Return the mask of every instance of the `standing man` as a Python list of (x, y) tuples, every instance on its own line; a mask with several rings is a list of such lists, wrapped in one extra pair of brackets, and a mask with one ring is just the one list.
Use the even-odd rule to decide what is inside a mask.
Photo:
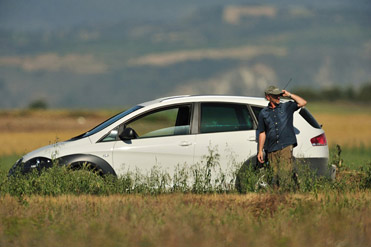
[[(295, 111), (307, 104), (306, 100), (285, 90), (279, 90), (279, 88), (275, 86), (269, 86), (265, 91), (265, 97), (269, 102), (268, 106), (261, 111), (259, 115), (259, 122), (258, 126), (259, 136), (258, 154), (257, 157), (259, 162), (264, 164), (263, 148), (267, 154), (269, 163), (273, 169), (274, 175), (274, 179), (278, 186), (281, 172), (293, 172), (293, 157), (292, 153), (293, 149), (297, 144), (293, 123), (293, 115)], [(291, 98), (294, 101), (289, 101), (284, 103), (280, 103), (280, 96)]]

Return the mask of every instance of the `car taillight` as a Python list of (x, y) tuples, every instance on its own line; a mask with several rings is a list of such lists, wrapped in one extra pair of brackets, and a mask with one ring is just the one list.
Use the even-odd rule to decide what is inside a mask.
[(312, 138), (310, 139), (312, 146), (326, 146), (327, 144), (327, 142), (325, 134), (324, 133), (320, 135)]

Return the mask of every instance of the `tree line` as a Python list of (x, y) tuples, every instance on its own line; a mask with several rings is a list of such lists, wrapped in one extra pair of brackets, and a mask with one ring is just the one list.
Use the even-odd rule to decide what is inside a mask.
[(366, 102), (371, 102), (371, 81), (366, 83), (365, 83), (358, 88), (353, 87), (355, 86), (341, 87), (335, 86), (327, 88), (321, 89), (316, 89), (308, 87), (303, 87), (292, 90), (293, 93), (297, 94), (306, 99), (312, 101), (334, 101), (338, 100), (343, 101)]

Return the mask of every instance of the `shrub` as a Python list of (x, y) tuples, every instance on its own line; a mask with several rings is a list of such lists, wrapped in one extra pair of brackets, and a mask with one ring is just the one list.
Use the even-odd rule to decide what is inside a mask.
[(242, 165), (235, 164), (232, 171), (223, 171), (220, 166), (217, 149), (209, 149), (209, 155), (205, 156), (203, 161), (192, 166), (178, 164), (172, 175), (167, 171), (158, 166), (154, 166), (151, 170), (145, 173), (139, 170), (132, 172), (128, 172), (118, 178), (112, 175), (104, 175), (91, 171), (88, 166), (82, 166), (78, 171), (68, 167), (55, 164), (50, 168), (41, 172), (34, 171), (23, 175), (19, 170), (12, 176), (8, 177), (6, 172), (0, 170), (0, 195), (7, 194), (18, 197), (21, 202), (25, 196), (34, 195), (56, 196), (66, 194), (79, 195), (83, 194), (100, 195), (123, 194), (150, 194), (154, 195), (174, 192), (203, 194), (208, 193), (233, 193), (237, 191), (241, 193), (254, 192), (276, 192), (280, 193), (295, 192), (312, 192), (317, 193), (321, 191), (337, 190), (341, 192), (371, 189), (371, 162), (360, 172), (350, 172), (344, 169), (340, 170), (338, 177), (335, 181), (316, 176), (314, 171), (305, 164), (298, 164), (297, 177), (293, 177), (291, 172), (280, 174), (279, 187), (274, 189), (275, 182), (272, 171), (268, 166), (258, 168), (251, 163), (246, 163)]
[(361, 187), (365, 189), (370, 189), (371, 187), (371, 162), (369, 162), (364, 169), (361, 169), (365, 171), (365, 175), (363, 179), (362, 180)]
[(28, 109), (33, 110), (46, 110), (48, 107), (48, 105), (46, 101), (42, 99), (38, 99), (38, 100), (33, 101), (28, 105)]

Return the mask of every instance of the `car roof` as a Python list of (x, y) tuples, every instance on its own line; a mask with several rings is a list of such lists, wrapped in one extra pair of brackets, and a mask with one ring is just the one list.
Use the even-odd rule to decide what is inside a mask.
[(173, 96), (155, 99), (156, 100), (149, 101), (139, 104), (141, 106), (148, 106), (156, 104), (167, 103), (173, 103), (206, 102), (224, 102), (245, 103), (255, 105), (265, 106), (267, 105), (267, 101), (265, 98), (261, 97), (234, 96), (227, 95), (176, 95), (178, 96)]

